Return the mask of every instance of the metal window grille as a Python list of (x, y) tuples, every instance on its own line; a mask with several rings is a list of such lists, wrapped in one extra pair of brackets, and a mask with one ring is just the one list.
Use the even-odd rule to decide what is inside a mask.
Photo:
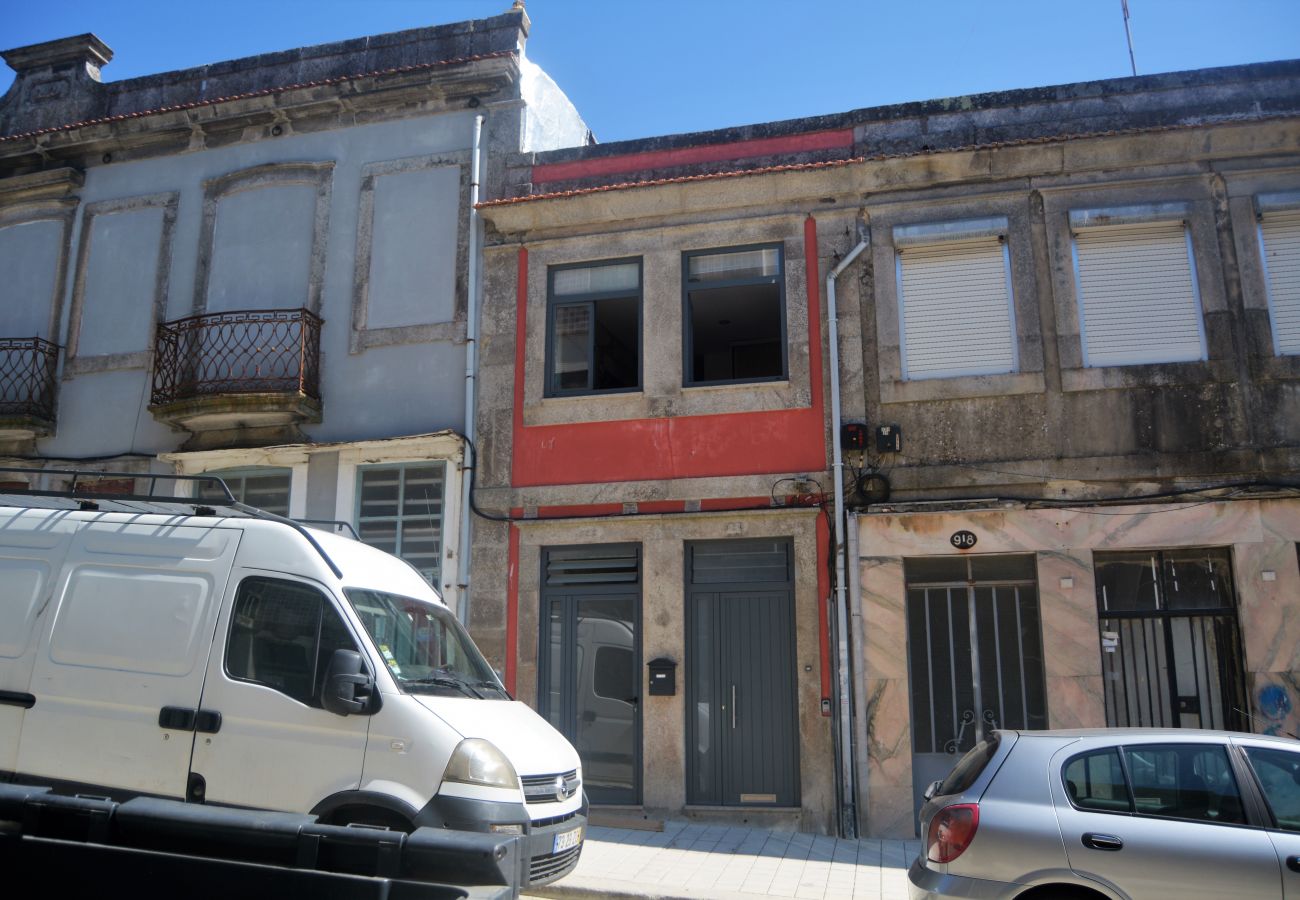
[(280, 392), (300, 393), (312, 399), (320, 400), (320, 340), (321, 318), (305, 308), (289, 310), (260, 310), (197, 315), (158, 325), (151, 405), (155, 406), (210, 395)]
[(0, 416), (30, 416), (50, 421), (54, 419), (55, 397), (55, 376), (59, 346), (38, 337), (0, 339)]

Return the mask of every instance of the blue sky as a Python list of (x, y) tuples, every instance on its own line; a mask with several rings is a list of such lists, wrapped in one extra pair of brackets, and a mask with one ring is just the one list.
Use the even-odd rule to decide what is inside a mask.
[[(1119, 0), (697, 0), (527, 0), (533, 27), (527, 53), (562, 85), (601, 142), (837, 112), (862, 107), (980, 92), (1124, 76), (1130, 72)], [(226, 0), (199, 4), (180, 0), (64, 0), (42, 4), (6, 0), (0, 24), (0, 48), (6, 49), (92, 30), (117, 54), (102, 74), (109, 81), (310, 44), (498, 14), (509, 8), (509, 0)], [(1300, 57), (1300, 0), (1128, 0), (1139, 74)], [(1, 66), (0, 92), (9, 88), (12, 72)]]

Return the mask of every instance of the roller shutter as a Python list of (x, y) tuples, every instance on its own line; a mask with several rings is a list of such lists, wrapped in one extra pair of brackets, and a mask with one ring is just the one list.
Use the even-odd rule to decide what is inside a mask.
[(1300, 355), (1300, 208), (1282, 211), (1266, 213), (1261, 217), (1259, 229), (1262, 256), (1264, 260), (1270, 316), (1274, 340), (1274, 350), (1277, 355)]
[(1079, 229), (1075, 233), (1077, 292), (1085, 365), (1093, 367), (1190, 361), (1206, 359), (1202, 314), (1190, 244), (1184, 223), (1180, 220), (1111, 225)]
[(1008, 258), (1004, 243), (995, 235), (964, 240), (933, 242), (898, 249), (898, 272), (903, 375), (906, 380), (1015, 372), (1017, 363)]

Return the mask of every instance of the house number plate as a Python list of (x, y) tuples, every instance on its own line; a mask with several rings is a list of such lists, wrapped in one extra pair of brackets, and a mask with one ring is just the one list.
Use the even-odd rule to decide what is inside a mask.
[(950, 538), (950, 543), (955, 547), (959, 549), (968, 549), (974, 547), (977, 542), (977, 537), (973, 532), (966, 530), (961, 530), (952, 534)]

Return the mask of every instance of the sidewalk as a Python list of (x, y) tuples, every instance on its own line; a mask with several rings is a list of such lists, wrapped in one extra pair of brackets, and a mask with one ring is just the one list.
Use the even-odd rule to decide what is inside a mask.
[(525, 896), (555, 898), (652, 898), (659, 900), (740, 900), (764, 897), (788, 897), (803, 900), (901, 900), (907, 899), (907, 870), (920, 848), (920, 841), (864, 839), (846, 840), (811, 834), (769, 831), (765, 829), (668, 821), (660, 833), (599, 826), (590, 826), (577, 870), (555, 884), (527, 890)]

